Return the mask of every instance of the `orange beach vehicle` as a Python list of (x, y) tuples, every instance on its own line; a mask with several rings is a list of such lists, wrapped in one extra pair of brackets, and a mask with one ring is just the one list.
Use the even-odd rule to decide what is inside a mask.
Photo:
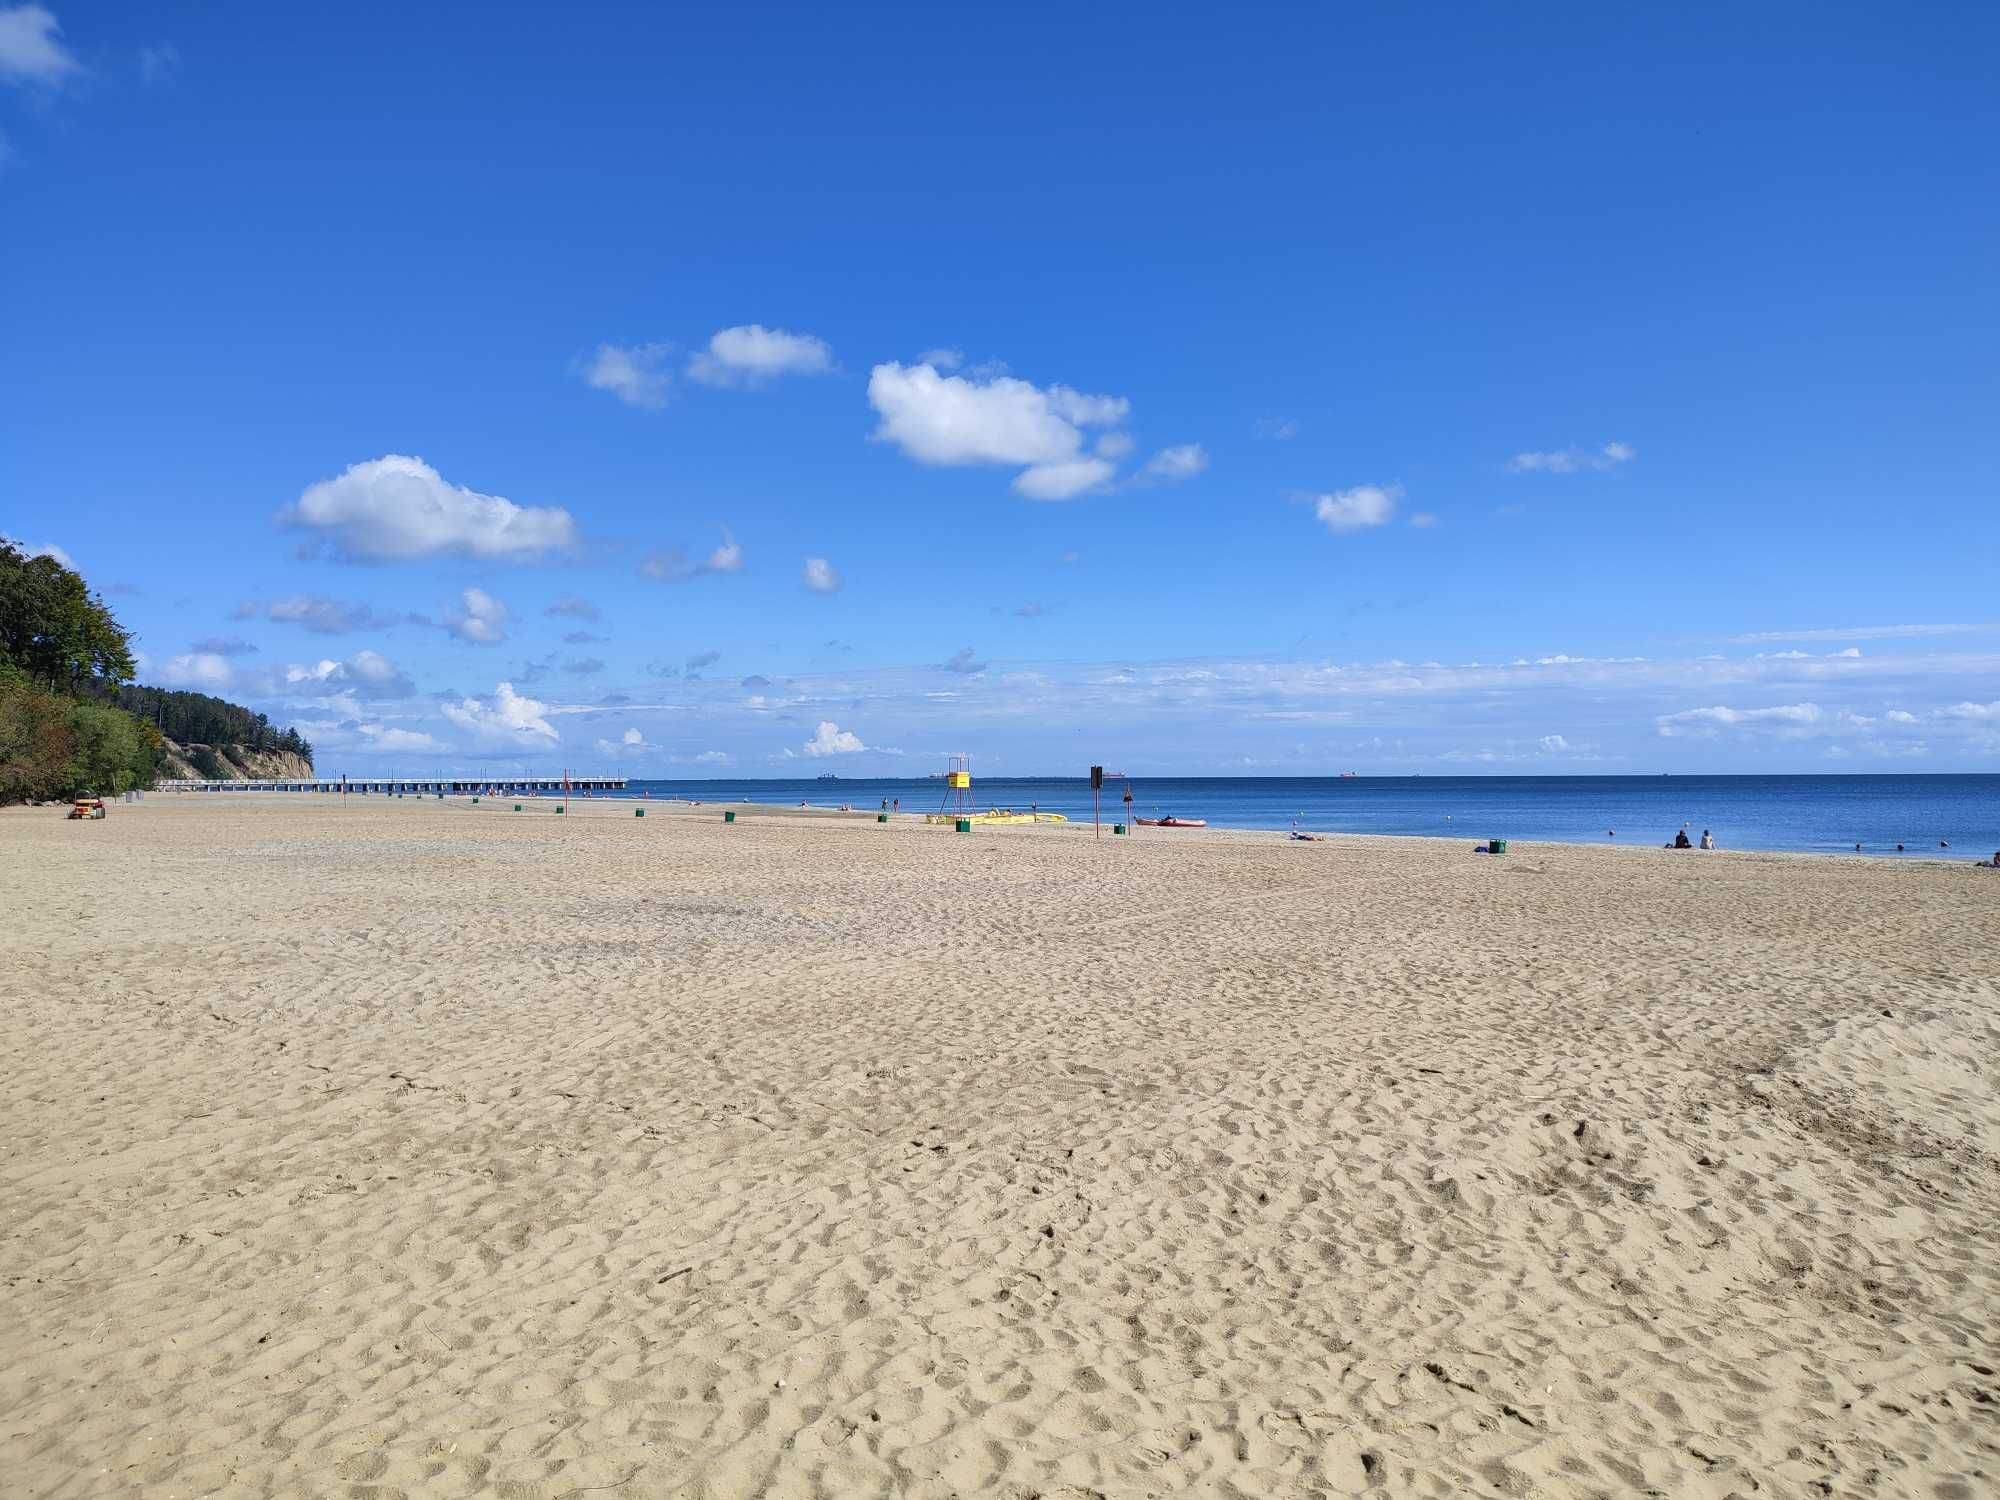
[(80, 797), (75, 799), (67, 815), (69, 820), (101, 819), (106, 817), (106, 809), (102, 798)]

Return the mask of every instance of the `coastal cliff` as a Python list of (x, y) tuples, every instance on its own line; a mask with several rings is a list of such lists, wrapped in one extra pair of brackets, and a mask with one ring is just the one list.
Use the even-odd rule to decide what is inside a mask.
[(314, 773), (310, 760), (290, 750), (254, 748), (243, 744), (184, 744), (163, 737), (158, 757), (158, 777), (164, 779), (257, 780), (265, 779), (310, 778)]

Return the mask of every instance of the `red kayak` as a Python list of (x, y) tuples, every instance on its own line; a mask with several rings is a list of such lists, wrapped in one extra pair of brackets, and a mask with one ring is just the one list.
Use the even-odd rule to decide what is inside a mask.
[(1181, 819), (1170, 816), (1158, 819), (1135, 818), (1135, 822), (1141, 826), (1173, 828), (1206, 828), (1207, 820), (1189, 819)]

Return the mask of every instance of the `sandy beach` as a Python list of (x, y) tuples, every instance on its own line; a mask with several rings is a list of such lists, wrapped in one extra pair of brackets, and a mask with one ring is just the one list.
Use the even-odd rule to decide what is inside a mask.
[(529, 804), (159, 795), (81, 825), (43, 808), (0, 811), (0, 1468), (7, 1496), (1108, 1496), (1980, 1496), (2000, 1489), (2000, 877), (1957, 864), (1526, 845), (1483, 859), (1461, 842), (1178, 833), (1094, 842), (1086, 828), (950, 830), (758, 809), (725, 827), (716, 808)]

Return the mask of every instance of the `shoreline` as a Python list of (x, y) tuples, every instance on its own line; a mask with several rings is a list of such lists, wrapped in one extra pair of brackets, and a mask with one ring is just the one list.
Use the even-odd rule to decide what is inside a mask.
[[(1920, 848), (1898, 851), (1733, 846), (1711, 850), (1677, 850), (1639, 840), (1535, 838), (1504, 834), (1511, 852), (1534, 848), (1654, 850), (1676, 854), (1781, 857), (1812, 861), (1835, 859), (1891, 865), (1918, 863), (1984, 865), (1984, 857), (1978, 853)], [(568, 817), (591, 816), (584, 809), (608, 805), (623, 809), (631, 804), (685, 814), (701, 809), (753, 811), (760, 816), (850, 820), (874, 824), (878, 810), (856, 806), (844, 811), (837, 804), (795, 804), (724, 798), (693, 800), (619, 792), (570, 796)], [(469, 794), (405, 796), (259, 791), (242, 793), (156, 792), (147, 794), (162, 803), (241, 798), (322, 805), (412, 803), (474, 811)], [(1168, 838), (1181, 842), (1237, 838), (1293, 843), (1286, 827), (1218, 827), (1141, 830), (1124, 836), (1112, 835), (1113, 817), (1103, 819), (1104, 838), (1122, 837), (1137, 842)], [(1314, 841), (1389, 840), (1471, 848), (1487, 838), (1446, 834), (1363, 832), (1300, 828), (1315, 835)], [(1042, 835), (1091, 830), (1091, 821), (1070, 816), (1065, 824), (1012, 825), (975, 823), (974, 831)], [(528, 808), (543, 808), (565, 801), (560, 793), (537, 796), (506, 794), (482, 795), (477, 812), (500, 811), (487, 805), (520, 801)], [(892, 813), (890, 826), (926, 826), (923, 812)]]

